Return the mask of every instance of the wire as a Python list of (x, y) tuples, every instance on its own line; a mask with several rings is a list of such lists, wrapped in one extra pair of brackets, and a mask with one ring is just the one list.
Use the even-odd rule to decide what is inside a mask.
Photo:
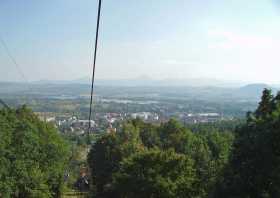
[(6, 109), (10, 110), (10, 108), (1, 98), (0, 100), (0, 104), (2, 104)]
[(89, 138), (91, 127), (91, 123), (92, 111), (93, 95), (94, 87), (95, 77), (96, 59), (97, 52), (98, 46), (99, 28), (100, 21), (101, 9), (102, 0), (99, 0), (98, 7), (97, 22), (96, 27), (95, 44), (94, 53), (93, 68), (92, 72), (91, 87), (90, 107), (89, 114), (88, 132), (87, 133), (88, 144), (90, 144), (90, 136)]
[[(20, 74), (22, 78), (26, 83), (27, 89), (30, 90), (31, 90), (29, 86), (29, 82), (25, 75), (24, 74), (16, 60), (9, 49), (8, 45), (6, 43), (2, 37), (1, 36), (0, 34), (0, 43), (2, 44), (3, 48), (6, 52), (6, 53), (10, 59), (12, 63), (13, 63)], [(4, 101), (0, 99), (0, 102), (5, 108), (10, 109), (10, 108)]]
[(13, 56), (6, 43), (2, 37), (0, 35), (0, 41), (8, 56), (11, 60), (12, 62), (16, 67), (16, 68), (25, 82), (28, 84), (29, 84), (29, 82), (25, 75), (21, 69), (15, 58)]

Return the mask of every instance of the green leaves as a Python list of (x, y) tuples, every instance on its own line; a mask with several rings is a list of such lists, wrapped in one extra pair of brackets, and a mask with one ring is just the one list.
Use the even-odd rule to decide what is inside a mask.
[(235, 139), (232, 155), (230, 161), (230, 165), (227, 169), (227, 174), (225, 174), (225, 181), (221, 188), (222, 196), (225, 197), (240, 197), (253, 198), (257, 197), (264, 198), (269, 198), (280, 197), (280, 192), (279, 188), (280, 182), (280, 117), (279, 100), (280, 96), (279, 92), (275, 98), (268, 89), (264, 89), (262, 99), (256, 111), (248, 115), (247, 122), (236, 131), (236, 141)]
[(25, 107), (15, 110), (0, 110), (0, 182), (0, 191), (4, 196), (23, 197), (56, 197), (60, 192), (61, 184), (59, 181), (64, 173), (64, 170), (69, 154), (67, 145), (61, 138), (54, 127), (40, 121), (30, 110)]
[(159, 126), (145, 123), (138, 119), (124, 123), (122, 128), (116, 133), (104, 135), (93, 145), (88, 157), (88, 162), (91, 169), (92, 179), (94, 186), (95, 196), (100, 197), (116, 197), (127, 198), (134, 197), (138, 198), (177, 197), (197, 197), (201, 198), (211, 194), (217, 181), (220, 180), (223, 174), (223, 168), (227, 164), (233, 138), (228, 132), (220, 133), (215, 127), (211, 127), (211, 132), (205, 133), (207, 127), (203, 127), (203, 134), (198, 127), (195, 133), (184, 127), (176, 120), (172, 120)]
[(196, 181), (196, 177), (193, 165), (193, 161), (185, 155), (175, 153), (173, 150), (165, 151), (161, 151), (158, 149), (153, 149), (149, 150), (145, 150), (136, 154), (134, 154), (130, 157), (122, 161), (120, 167), (119, 171), (114, 174), (114, 185), (121, 197), (164, 197), (168, 198), (177, 197), (192, 197), (194, 185)]

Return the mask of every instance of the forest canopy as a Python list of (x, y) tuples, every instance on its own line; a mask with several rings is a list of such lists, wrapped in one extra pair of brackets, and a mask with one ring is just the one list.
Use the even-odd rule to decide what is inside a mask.
[(210, 198), (222, 197), (227, 198), (271, 198), (280, 197), (280, 121), (280, 92), (274, 97), (269, 89), (265, 89), (258, 107), (255, 112), (248, 112), (246, 122), (239, 122), (237, 126), (224, 122), (222, 126), (218, 124), (203, 124), (185, 127), (173, 119), (159, 125), (145, 123), (138, 119), (124, 123), (120, 130), (115, 133), (106, 134), (97, 141), (92, 147), (88, 157), (88, 162), (91, 169), (93, 185), (92, 187), (93, 197), (113, 197), (128, 198), (132, 197), (141, 198), (171, 197)]
[(223, 168), (227, 165), (234, 136), (229, 132), (212, 131), (208, 133), (204, 131), (194, 133), (185, 127), (177, 121), (173, 119), (158, 126), (156, 125), (145, 123), (138, 119), (126, 122), (118, 132), (105, 135), (101, 138), (93, 145), (88, 157), (88, 162), (92, 172), (92, 178), (95, 196), (100, 197), (171, 197), (205, 197), (213, 192), (216, 183), (222, 178), (223, 172)]
[(30, 110), (24, 106), (15, 110), (5, 108), (0, 110), (0, 197), (31, 197), (38, 198), (59, 197), (61, 192), (65, 168), (69, 157), (69, 149), (67, 143), (62, 139), (53, 125), (40, 121), (36, 115)]

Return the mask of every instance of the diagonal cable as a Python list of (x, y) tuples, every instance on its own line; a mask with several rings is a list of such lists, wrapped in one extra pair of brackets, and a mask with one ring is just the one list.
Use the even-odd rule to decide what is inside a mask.
[(90, 104), (89, 117), (88, 122), (89, 120), (88, 127), (87, 137), (88, 139), (88, 143), (90, 143), (90, 138), (89, 138), (91, 127), (92, 108), (93, 104), (93, 99), (94, 85), (95, 77), (96, 59), (98, 46), (99, 28), (100, 21), (101, 9), (102, 0), (99, 0), (98, 7), (97, 22), (96, 27), (95, 44), (94, 52), (93, 67), (92, 73), (91, 86), (91, 91)]
[(2, 45), (8, 56), (12, 62), (13, 63), (20, 74), (23, 80), (28, 84), (29, 84), (29, 82), (24, 73), (20, 67), (16, 60), (12, 54), (9, 48), (3, 38), (0, 35), (0, 41)]

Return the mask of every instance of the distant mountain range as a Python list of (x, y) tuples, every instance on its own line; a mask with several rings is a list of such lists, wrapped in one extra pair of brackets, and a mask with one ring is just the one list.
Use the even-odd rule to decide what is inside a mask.
[[(271, 88), (274, 94), (278, 91), (280, 87), (264, 84), (250, 84), (238, 86), (237, 84), (227, 83), (216, 80), (208, 79), (174, 80), (156, 80), (146, 79), (145, 81), (142, 79), (130, 79), (126, 80), (96, 80), (96, 86), (95, 93), (99, 95), (106, 96), (116, 95), (120, 96), (134, 96), (141, 97), (145, 95), (158, 95), (166, 97), (179, 97), (197, 99), (202, 99), (215, 101), (234, 100), (255, 101), (259, 101), (262, 92), (264, 88)], [(28, 85), (23, 83), (7, 82), (0, 82), (0, 96), (11, 95), (20, 95), (25, 94), (51, 96), (64, 95), (76, 96), (89, 94), (90, 90), (90, 81), (85, 78), (71, 81), (41, 81), (33, 82)]]
[[(96, 79), (95, 83), (97, 84), (95, 85), (110, 86), (130, 86), (128, 87), (137, 86), (151, 86), (155, 87), (160, 86), (179, 86), (200, 87), (238, 87), (246, 85), (246, 83), (233, 82), (214, 79), (208, 78), (202, 78), (180, 79), (168, 79), (158, 80), (152, 79), (148, 77), (138, 77), (140, 78), (128, 79)], [(32, 83), (39, 84), (91, 84), (91, 82), (90, 78), (86, 77), (82, 78), (76, 79), (75, 80), (63, 81), (57, 81), (43, 80), (34, 82)]]
[(265, 88), (272, 89), (272, 90), (275, 89), (277, 89), (271, 86), (266, 84), (248, 84), (248, 85), (240, 87), (240, 91), (246, 93), (254, 93), (263, 91)]
[[(252, 84), (244, 82), (230, 81), (221, 80), (213, 78), (200, 78), (178, 79), (163, 79), (159, 80), (150, 78), (150, 77), (143, 76), (138, 78), (128, 79), (95, 79), (95, 85), (100, 86), (108, 86), (112, 87), (116, 86), (135, 87), (167, 87), (171, 86), (182, 87), (201, 87), (203, 88), (208, 87), (231, 88), (239, 88), (239, 91), (245, 93), (253, 93), (262, 91), (265, 88), (276, 89), (280, 88), (280, 84), (278, 85), (276, 84), (272, 85), (261, 83), (252, 83)], [(84, 77), (79, 79), (69, 80), (48, 80), (32, 81), (31, 84), (34, 85), (69, 85), (73, 84), (80, 85), (78, 84), (85, 85), (90, 85), (92, 80), (88, 77)], [(0, 84), (15, 84), (13, 85), (25, 84), (18, 82), (1, 82), (0, 80)]]

